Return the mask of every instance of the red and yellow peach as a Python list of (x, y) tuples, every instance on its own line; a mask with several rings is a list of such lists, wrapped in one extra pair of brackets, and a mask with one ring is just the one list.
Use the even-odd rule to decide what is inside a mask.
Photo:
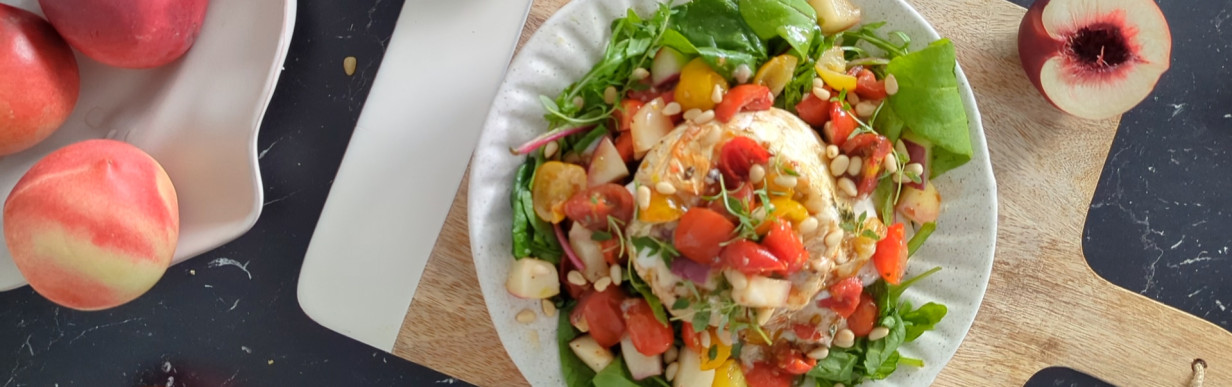
[(46, 21), (34, 14), (5, 4), (0, 4), (0, 156), (12, 154), (29, 148), (48, 137), (65, 122), (73, 109), (79, 96), (79, 73), (76, 60), (69, 46)]
[(193, 44), (203, 24), (209, 0), (39, 0), (40, 4), (49, 21), (71, 45), (92, 59), (111, 66), (126, 68), (153, 68), (172, 62), (186, 53)]

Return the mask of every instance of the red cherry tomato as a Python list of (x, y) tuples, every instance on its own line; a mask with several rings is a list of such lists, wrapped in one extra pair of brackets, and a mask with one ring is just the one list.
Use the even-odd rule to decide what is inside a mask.
[(609, 183), (588, 188), (576, 193), (566, 201), (563, 208), (566, 216), (584, 227), (593, 231), (610, 231), (609, 216), (619, 221), (619, 226), (628, 224), (633, 215), (633, 197), (626, 188), (620, 185)]
[(829, 114), (831, 125), (830, 130), (826, 134), (830, 143), (841, 147), (846, 143), (848, 138), (854, 131), (857, 125), (855, 119), (850, 111), (844, 109), (842, 102), (830, 103), (830, 109)]
[(807, 357), (799, 350), (784, 342), (780, 342), (772, 347), (772, 353), (775, 359), (777, 365), (783, 372), (793, 375), (801, 375), (806, 373), (816, 365), (816, 360)]
[(722, 248), (721, 243), (730, 240), (735, 229), (735, 225), (720, 213), (704, 207), (692, 207), (681, 218), (678, 226), (674, 233), (674, 245), (679, 252), (687, 258), (696, 262), (708, 265), (716, 264)]
[(742, 366), (746, 381), (749, 387), (791, 387), (796, 375), (785, 372), (767, 362), (758, 362), (749, 367)]
[(632, 298), (624, 301), (622, 307), (629, 337), (637, 351), (647, 356), (654, 356), (664, 353), (674, 342), (673, 331), (670, 326), (657, 320), (648, 302), (642, 298)]
[(864, 337), (868, 335), (875, 326), (879, 310), (874, 300), (867, 294), (862, 294), (854, 311), (847, 319), (848, 328), (854, 333), (856, 337)]
[(627, 163), (634, 161), (634, 151), (631, 133), (632, 132), (626, 131), (621, 133), (615, 140), (614, 145), (624, 162)]
[(813, 325), (803, 324), (794, 324), (792, 327), (793, 331), (801, 341), (817, 343), (822, 341), (825, 337), (825, 333)]
[(908, 256), (908, 251), (903, 223), (896, 223), (888, 227), (886, 236), (877, 243), (877, 247), (872, 259), (881, 277), (891, 284), (899, 285), (905, 272)]
[(605, 261), (609, 264), (616, 265), (625, 264), (624, 256), (620, 254), (621, 250), (620, 241), (613, 239), (609, 239), (599, 243), (604, 256)]
[(738, 135), (725, 143), (720, 150), (720, 158), (718, 162), (718, 167), (723, 175), (727, 187), (736, 187), (747, 179), (749, 169), (754, 165), (769, 163), (770, 153), (758, 143), (750, 138)]
[(855, 91), (862, 99), (884, 99), (887, 95), (883, 81), (877, 80), (873, 72), (867, 69), (861, 69), (857, 75), (857, 87)]
[(821, 127), (830, 119), (830, 102), (819, 98), (809, 92), (795, 107), (798, 116), (807, 123), (814, 127)]
[(722, 249), (721, 258), (727, 266), (749, 275), (757, 275), (771, 273), (782, 272), (786, 270), (786, 264), (767, 249), (751, 241), (742, 239), (729, 244)]
[(879, 134), (863, 133), (853, 137), (840, 146), (845, 153), (852, 154), (858, 154), (862, 156), (864, 165), (861, 171), (858, 186), (859, 195), (863, 196), (872, 192), (876, 187), (884, 159), (892, 150), (892, 146), (887, 138)]
[(687, 348), (691, 349), (695, 352), (701, 353), (701, 340), (700, 333), (694, 330), (691, 322), (686, 321), (682, 323), (681, 330), (681, 338)]
[(793, 230), (790, 222), (780, 219), (774, 221), (768, 232), (762, 240), (761, 245), (786, 264), (786, 268), (785, 275), (798, 271), (808, 261), (808, 254), (805, 249), (802, 241)]
[(728, 122), (738, 113), (742, 111), (756, 111), (767, 110), (773, 105), (774, 97), (770, 89), (766, 86), (753, 84), (743, 84), (735, 87), (728, 91), (721, 102), (714, 107), (715, 118), (724, 123)]
[(845, 318), (851, 315), (858, 306), (859, 298), (863, 291), (863, 286), (859, 279), (855, 277), (850, 277), (832, 285), (829, 289), (831, 297), (818, 302), (818, 306), (830, 308), (837, 314)]
[(619, 286), (610, 286), (602, 292), (589, 292), (583, 295), (577, 306), (578, 311), (585, 320), (589, 328), (589, 333), (596, 342), (604, 347), (610, 347), (619, 343), (626, 330), (620, 306), (625, 297)]
[(632, 121), (634, 116), (646, 102), (637, 99), (629, 98), (621, 101), (619, 107), (612, 112), (612, 118), (616, 121), (618, 131), (622, 132), (626, 132), (630, 130)]
[[(728, 196), (737, 200), (744, 204), (744, 207), (750, 212), (755, 208), (754, 195), (754, 189), (752, 184), (742, 184), (740, 187), (727, 193)], [(740, 220), (735, 215), (730, 213), (727, 209), (727, 204), (721, 199), (711, 201), (706, 207), (721, 214), (734, 224)]]

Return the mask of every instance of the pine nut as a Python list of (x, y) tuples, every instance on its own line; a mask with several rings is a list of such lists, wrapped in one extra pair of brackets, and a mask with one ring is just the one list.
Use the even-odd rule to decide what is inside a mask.
[(842, 241), (843, 235), (843, 231), (840, 229), (833, 229), (826, 235), (825, 242), (828, 247), (832, 247), (840, 245)]
[(634, 69), (631, 74), (631, 79), (638, 81), (642, 80), (646, 78), (650, 75), (648, 70), (644, 68), (639, 67)]
[(665, 373), (665, 377), (668, 382), (673, 381), (678, 372), (679, 366), (678, 362), (671, 362), (666, 368)]
[(555, 305), (552, 301), (544, 298), (541, 302), (541, 306), (545, 316), (549, 317), (553, 317), (557, 314), (557, 309)]
[(815, 97), (823, 101), (829, 101), (831, 97), (831, 93), (823, 87), (817, 87), (816, 85), (812, 88), (811, 92)]
[(603, 97), (606, 104), (610, 105), (615, 104), (618, 97), (618, 93), (617, 89), (613, 86), (608, 86), (604, 91)]
[(344, 58), (343, 63), (344, 72), (347, 76), (351, 76), (355, 73), (357, 66), (357, 58), (353, 56), (348, 56)]
[(847, 171), (848, 174), (852, 176), (859, 176), (860, 173), (863, 167), (863, 159), (859, 156), (854, 156), (850, 158), (850, 162)]
[(579, 96), (575, 96), (572, 101), (573, 104), (576, 108), (581, 109), (584, 105), (585, 101), (583, 97)]
[(826, 347), (820, 347), (809, 352), (808, 351), (807, 357), (814, 359), (819, 360), (827, 358), (830, 350)]
[(884, 85), (887, 95), (894, 95), (898, 92), (899, 86), (896, 77), (892, 74), (889, 74), (884, 80)]
[(759, 326), (764, 326), (770, 321), (773, 316), (774, 312), (774, 308), (765, 307), (761, 308), (756, 308), (757, 322)]
[(663, 354), (663, 361), (670, 364), (676, 361), (679, 353), (677, 348), (675, 345), (671, 345)]
[(839, 148), (835, 145), (826, 145), (825, 153), (827, 158), (833, 159), (840, 155), (839, 152)]
[(854, 343), (855, 336), (853, 332), (849, 329), (845, 328), (837, 332), (832, 343), (835, 346), (842, 348), (850, 348)]
[(554, 141), (547, 143), (544, 147), (543, 153), (545, 158), (550, 158), (554, 156), (559, 149), (559, 144)]
[(843, 176), (841, 175), (845, 174), (850, 164), (850, 159), (845, 155), (839, 155), (833, 158), (829, 166), (831, 174), (836, 177)]
[(516, 320), (521, 323), (528, 324), (532, 322), (536, 319), (536, 315), (532, 310), (528, 309), (524, 309), (516, 315)]
[(748, 83), (750, 78), (754, 75), (750, 67), (746, 64), (740, 64), (733, 72), (733, 76), (738, 83), (743, 84)]
[(702, 348), (707, 348), (711, 347), (712, 343), (710, 334), (702, 334), (701, 336), (700, 343)]
[(567, 278), (568, 282), (578, 286), (586, 286), (587, 282), (584, 276), (580, 272), (576, 270), (572, 270), (567, 274)]
[(825, 208), (827, 204), (820, 195), (810, 195), (805, 199), (804, 204), (807, 211), (811, 214), (816, 214), (822, 212)]
[(764, 168), (759, 164), (755, 164), (749, 168), (749, 180), (753, 182), (758, 182), (762, 181), (765, 177), (766, 172)]
[(681, 105), (675, 101), (668, 103), (661, 111), (663, 115), (672, 116), (680, 113), (682, 109)]
[(849, 91), (846, 95), (846, 99), (849, 104), (853, 106), (858, 105), (861, 101), (860, 96), (859, 98), (858, 94), (853, 91)]
[(695, 118), (702, 113), (701, 109), (693, 108), (688, 110), (683, 113), (683, 118), (688, 121), (694, 121)]
[(671, 195), (675, 194), (677, 190), (675, 186), (665, 181), (661, 181), (655, 185), (655, 190), (659, 193), (665, 195)]
[(650, 205), (651, 197), (651, 193), (649, 187), (645, 186), (639, 186), (637, 190), (637, 198), (638, 205), (641, 210), (646, 210)]
[(797, 186), (798, 182), (798, 178), (794, 176), (788, 175), (778, 175), (774, 181), (776, 185), (787, 188), (793, 188)]
[(812, 233), (818, 229), (819, 221), (813, 217), (809, 217), (802, 221), (798, 227), (799, 233), (803, 235), (807, 235)]
[(720, 140), (722, 135), (722, 131), (716, 128), (711, 128), (704, 136), (702, 139), (702, 143), (704, 147), (709, 147), (715, 144)]
[(877, 327), (872, 329), (868, 335), (868, 339), (874, 341), (879, 340), (888, 336), (889, 329), (883, 326)]
[(700, 125), (705, 124), (709, 122), (714, 119), (715, 115), (714, 110), (707, 110), (697, 115), (697, 116), (693, 119), (694, 123)]
[(824, 88), (825, 84), (823, 80), (819, 78), (813, 78), (812, 81), (812, 87), (813, 89)]
[(910, 163), (905, 166), (905, 171), (909, 174), (917, 176), (921, 176), (924, 172), (923, 164), (918, 163)]
[(843, 177), (838, 180), (838, 186), (843, 192), (849, 196), (855, 198), (858, 194), (858, 190), (854, 182), (849, 177)]
[(609, 275), (612, 281), (613, 285), (619, 286), (623, 280), (622, 275), (622, 269), (621, 265), (616, 264), (609, 267)]
[(748, 285), (748, 280), (746, 276), (741, 272), (729, 269), (724, 271), (724, 273), (728, 281), (731, 285), (733, 289), (745, 289)]
[(898, 167), (897, 160), (896, 156), (892, 153), (887, 155), (883, 161), (883, 166), (886, 171), (890, 173), (894, 173), (898, 172)]
[(711, 97), (711, 101), (716, 104), (720, 103), (723, 98), (723, 89), (717, 83), (712, 90)]
[(862, 118), (866, 118), (871, 117), (874, 113), (876, 109), (876, 105), (868, 101), (862, 101), (856, 105), (855, 108), (857, 115)]
[(609, 277), (603, 277), (598, 280), (594, 283), (594, 287), (596, 291), (601, 292), (605, 291), (612, 283), (612, 279)]
[(904, 142), (901, 139), (896, 141), (894, 149), (899, 153), (905, 155), (909, 155), (909, 154)]
[(814, 271), (818, 273), (825, 273), (829, 271), (832, 267), (832, 263), (830, 260), (822, 259), (817, 259), (812, 262), (812, 266)]

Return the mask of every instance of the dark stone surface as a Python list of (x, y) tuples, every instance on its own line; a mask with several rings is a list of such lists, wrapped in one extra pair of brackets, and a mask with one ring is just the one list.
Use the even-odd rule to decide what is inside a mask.
[[(300, 1), (294, 38), (282, 77), (262, 127), (259, 144), (267, 200), (262, 217), (253, 230), (237, 240), (173, 268), (151, 292), (133, 303), (105, 312), (83, 313), (55, 307), (27, 287), (0, 294), (0, 327), (0, 355), (0, 386), (49, 385), (425, 385), (454, 380), (350, 340), (307, 319), (294, 296), (302, 257), (400, 9), (401, 0)], [(1232, 72), (1232, 38), (1221, 30), (1232, 16), (1231, 0), (1171, 1), (1160, 3), (1172, 26), (1174, 46), (1172, 68), (1149, 99), (1124, 117), (1088, 216), (1084, 245), (1090, 263), (1102, 277), (1226, 327), (1232, 318), (1232, 285), (1221, 279), (1229, 269), (1232, 222), (1232, 192), (1227, 147), (1232, 144)], [(1065, 368), (1042, 369), (1027, 386), (1107, 386), (1104, 382)], [(340, 62), (346, 55), (359, 57), (359, 70), (353, 78), (342, 74)], [(1026, 7), (1032, 0), (1012, 0)]]

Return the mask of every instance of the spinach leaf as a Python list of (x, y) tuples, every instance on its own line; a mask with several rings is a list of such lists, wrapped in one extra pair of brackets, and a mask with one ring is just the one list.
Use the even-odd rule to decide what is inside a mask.
[(776, 98), (775, 103), (777, 107), (795, 112), (795, 106), (812, 92), (813, 80), (817, 77), (815, 69), (816, 61), (824, 51), (830, 49), (836, 41), (832, 36), (815, 39), (806, 53), (800, 57), (792, 78), (785, 87), (781, 98)]
[(917, 309), (902, 314), (902, 320), (907, 323), (905, 340), (908, 342), (913, 341), (925, 332), (934, 328), (936, 324), (942, 320), (948, 312), (948, 308), (944, 305), (930, 302)]
[(811, 42), (820, 32), (815, 11), (805, 0), (740, 0), (739, 5), (740, 12), (745, 22), (764, 42), (776, 37), (781, 37), (794, 49), (797, 56), (804, 56), (808, 53)]
[(847, 385), (853, 385), (857, 384), (859, 380), (858, 375), (855, 375), (855, 369), (859, 359), (858, 355), (843, 349), (836, 347), (831, 347), (829, 354), (826, 358), (819, 360), (816, 366), (808, 372), (808, 375), (820, 381), (829, 381), (831, 386), (836, 382), (843, 383)]
[[(897, 349), (905, 342), (906, 332), (906, 328), (902, 318), (900, 316), (892, 314), (881, 319), (880, 326), (889, 328), (889, 333), (885, 338), (878, 340), (868, 341), (863, 362), (864, 369), (870, 371), (870, 378), (876, 375), (886, 362), (897, 365)], [(891, 361), (891, 357), (895, 357)]]
[(895, 371), (901, 359), (901, 356), (898, 351), (893, 351), (877, 369), (869, 370), (869, 378), (874, 380), (885, 379)]
[(734, 70), (743, 64), (753, 70), (757, 69), (758, 61), (766, 58), (766, 48), (760, 38), (745, 22), (735, 0), (696, 0), (675, 8), (677, 13), (672, 20), (670, 30), (664, 33), (661, 43), (685, 54), (699, 54), (714, 69), (722, 75), (730, 79)]
[(653, 292), (636, 271), (632, 267), (631, 259), (629, 265), (624, 272), (625, 282), (629, 283), (633, 290), (644, 298), (649, 304), (656, 319), (662, 323), (671, 326), (661, 301)]
[(576, 338), (579, 334), (569, 321), (570, 310), (563, 309), (559, 311), (557, 335), (557, 339), (558, 349), (560, 353), (562, 372), (565, 382), (568, 387), (589, 387), (596, 375), (592, 369), (576, 356), (569, 346), (569, 342)]
[(887, 66), (887, 72), (895, 77), (899, 86), (898, 92), (888, 98), (888, 104), (902, 121), (911, 135), (917, 136), (931, 143), (933, 147), (932, 157), (930, 161), (931, 177), (938, 176), (969, 161), (973, 153), (968, 130), (968, 118), (959, 92), (955, 73), (956, 61), (954, 45), (947, 39), (940, 39), (922, 50), (894, 58)]
[(510, 197), (513, 218), (512, 225), (513, 256), (518, 259), (528, 257), (532, 252), (530, 247), (531, 241), (530, 221), (522, 205), (521, 192), (528, 190), (529, 182), (534, 170), (534, 161), (529, 158), (518, 169), (515, 175)]
[(622, 356), (617, 356), (615, 360), (595, 376), (592, 383), (596, 387), (649, 387), (670, 386), (662, 377), (658, 376), (649, 377), (640, 381), (634, 380), (629, 371), (624, 364)]
[[(563, 251), (550, 224), (539, 218), (533, 209), (533, 200), (530, 188), (533, 184), (535, 172), (531, 172), (531, 177), (522, 189), (517, 189), (522, 210), (529, 222), (532, 231), (529, 247), (533, 256), (554, 264), (558, 264)], [(530, 159), (534, 159), (534, 167), (533, 171), (537, 171), (538, 167), (545, 162), (540, 152)]]

